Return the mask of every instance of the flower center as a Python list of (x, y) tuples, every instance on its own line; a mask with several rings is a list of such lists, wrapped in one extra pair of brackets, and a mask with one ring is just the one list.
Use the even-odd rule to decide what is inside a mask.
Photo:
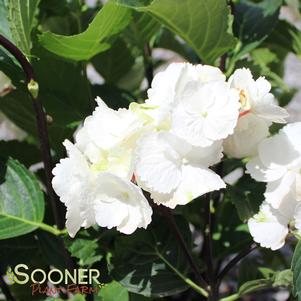
[(241, 108), (242, 111), (246, 111), (250, 110), (251, 106), (250, 105), (248, 94), (244, 89), (241, 89), (239, 93)]

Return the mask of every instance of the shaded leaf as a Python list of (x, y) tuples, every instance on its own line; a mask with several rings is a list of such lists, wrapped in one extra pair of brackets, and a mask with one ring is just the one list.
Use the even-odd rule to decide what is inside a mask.
[(291, 268), (293, 272), (293, 292), (294, 296), (298, 298), (298, 300), (301, 300), (301, 242), (300, 240), (296, 246), (293, 256), (291, 266)]
[(135, 59), (130, 50), (122, 39), (117, 39), (109, 50), (102, 53), (94, 57), (92, 61), (93, 65), (98, 72), (103, 76), (107, 83), (115, 83), (129, 71), (135, 62)]
[(10, 158), (9, 159), (1, 161), (0, 170), (0, 217), (0, 239), (3, 239), (20, 236), (30, 232), (38, 228), (38, 224), (43, 221), (44, 213), (44, 199), (43, 194), (35, 177), (18, 162)]
[(264, 279), (258, 279), (249, 281), (245, 283), (239, 288), (238, 293), (241, 296), (247, 294), (264, 289), (272, 286), (272, 282), (271, 279), (267, 279), (263, 278)]
[(264, 198), (265, 184), (257, 182), (248, 175), (244, 175), (234, 186), (229, 186), (227, 193), (226, 191), (227, 196), (230, 200), (235, 206), (237, 210), (240, 219), (244, 222), (246, 221), (251, 217), (258, 212), (260, 204), (261, 204)]
[[(131, 292), (146, 296), (161, 297), (177, 294), (187, 289), (186, 285), (166, 264), (161, 258), (162, 257), (170, 263), (185, 276), (188, 271), (187, 259), (180, 249), (173, 233), (169, 229), (169, 227), (161, 227), (165, 222), (164, 220), (157, 218), (152, 223), (147, 230), (138, 230), (132, 235), (128, 237), (120, 237), (116, 242), (116, 246), (112, 261), (113, 267), (111, 273), (112, 277), (119, 282)], [(191, 247), (191, 235), (187, 222), (181, 218), (177, 218), (176, 222), (187, 244)]]
[(278, 17), (283, 0), (265, 0), (258, 3), (254, 3), (248, 0), (243, 0), (236, 4), (235, 3), (234, 16), (234, 32), (236, 36), (240, 38), (243, 43), (248, 43), (261, 40), (269, 35), (275, 27), (278, 21)]

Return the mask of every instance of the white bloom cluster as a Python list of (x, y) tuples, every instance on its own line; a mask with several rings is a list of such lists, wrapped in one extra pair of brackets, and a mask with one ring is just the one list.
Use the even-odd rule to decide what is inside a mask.
[(286, 236), (289, 232), (289, 226), (295, 228), (301, 233), (301, 135), (301, 122), (286, 125), (278, 134), (264, 140), (259, 144), (258, 151), (258, 155), (247, 164), (247, 168), (251, 175), (255, 180), (267, 183), (265, 195), (265, 200), (261, 206), (259, 213), (249, 220), (249, 229), (255, 241), (262, 246), (275, 250), (280, 248), (284, 245)]
[(269, 93), (271, 86), (263, 77), (254, 82), (249, 70), (245, 69), (237, 70), (228, 81), (223, 73), (218, 68), (201, 65), (194, 66), (187, 63), (175, 63), (156, 75), (148, 92), (148, 98), (143, 104), (131, 103), (129, 109), (111, 110), (99, 97), (97, 101), (98, 105), (92, 116), (87, 117), (82, 127), (75, 137), (75, 144), (65, 140), (64, 144), (68, 152), (68, 158), (62, 159), (53, 171), (53, 187), (67, 207), (67, 229), (72, 237), (82, 227), (88, 227), (96, 223), (101, 226), (110, 228), (115, 227), (121, 232), (129, 234), (139, 227), (146, 228), (151, 220), (152, 210), (143, 194), (142, 189), (148, 192), (155, 203), (173, 208), (178, 205), (184, 205), (203, 194), (226, 187), (225, 182), (210, 167), (220, 162), (223, 156), (223, 143), (227, 154), (236, 157), (253, 155), (256, 149), (256, 145), (268, 135), (268, 129), (272, 122), (283, 122), (287, 114), (285, 110), (276, 105), (274, 97)]

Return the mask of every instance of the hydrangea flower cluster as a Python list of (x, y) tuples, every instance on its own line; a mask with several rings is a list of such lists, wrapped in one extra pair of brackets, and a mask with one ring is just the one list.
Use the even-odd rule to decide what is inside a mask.
[(223, 148), (227, 155), (237, 158), (256, 155), (257, 145), (269, 135), (269, 127), (272, 122), (284, 123), (288, 113), (278, 106), (270, 91), (271, 87), (268, 81), (261, 77), (255, 81), (249, 69), (238, 69), (227, 82), (225, 75), (217, 68), (203, 65), (193, 65), (186, 63), (173, 63), (164, 71), (157, 74), (154, 78), (145, 103), (131, 103), (128, 109), (111, 110), (99, 97), (96, 101), (98, 105), (92, 115), (86, 118), (82, 127), (75, 136), (75, 143), (64, 141), (69, 156), (59, 162), (53, 171), (53, 187), (67, 208), (67, 228), (70, 235), (74, 236), (81, 227), (88, 227), (96, 223), (103, 227), (111, 228), (116, 227), (118, 231), (127, 234), (133, 233), (138, 227), (146, 228), (151, 221), (152, 210), (142, 190), (149, 193), (154, 202), (171, 208), (188, 203), (194, 199), (209, 192), (225, 188), (226, 184), (210, 167), (220, 162), (223, 156)]

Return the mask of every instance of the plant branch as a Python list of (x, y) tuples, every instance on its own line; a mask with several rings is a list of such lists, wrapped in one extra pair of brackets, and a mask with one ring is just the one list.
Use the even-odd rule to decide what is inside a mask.
[(223, 269), (218, 275), (218, 278), (219, 284), (222, 280), (228, 273), (237, 263), (248, 255), (258, 247), (259, 246), (255, 243), (250, 244), (247, 248), (243, 250), (234, 257)]
[(161, 252), (157, 252), (157, 256), (172, 270), (188, 285), (194, 289), (195, 291), (199, 293), (205, 297), (208, 297), (208, 293), (206, 290), (199, 286), (190, 279), (185, 276), (178, 270), (167, 260), (159, 253)]
[(8, 51), (13, 55), (20, 64), (25, 74), (28, 90), (33, 103), (37, 124), (37, 128), (40, 144), (45, 173), (46, 179), (46, 183), (47, 193), (49, 197), (54, 218), (56, 224), (59, 229), (63, 229), (64, 223), (60, 217), (58, 207), (58, 199), (52, 187), (52, 174), (53, 164), (51, 155), (50, 151), (50, 147), (48, 134), (46, 114), (45, 114), (41, 100), (38, 97), (38, 84), (36, 80), (32, 66), (22, 52), (12, 43), (2, 35), (0, 35), (0, 44)]
[(213, 227), (212, 218), (212, 209), (211, 211), (212, 202), (211, 193), (207, 193), (205, 197), (205, 203), (206, 201), (205, 208), (205, 219), (204, 242), (204, 257), (207, 267), (207, 279), (209, 283), (210, 290), (209, 295), (209, 300), (216, 300), (216, 281), (214, 273), (214, 263), (213, 252), (212, 231)]
[(195, 278), (203, 289), (207, 291), (208, 287), (208, 285), (206, 281), (202, 277), (198, 267), (194, 260), (188, 247), (179, 229), (169, 208), (166, 207), (161, 205), (162, 206), (158, 206), (159, 209), (166, 219), (169, 225), (171, 230), (174, 232), (175, 236), (189, 263), (195, 276)]
[(152, 61), (152, 50), (149, 44), (147, 42), (144, 46), (144, 61), (145, 75), (148, 83), (148, 87), (150, 88), (154, 75), (154, 71)]

